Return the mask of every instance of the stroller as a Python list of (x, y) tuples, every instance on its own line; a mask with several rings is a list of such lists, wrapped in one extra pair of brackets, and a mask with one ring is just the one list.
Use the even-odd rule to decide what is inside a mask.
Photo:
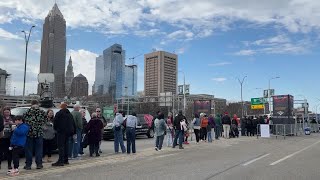
[(233, 124), (232, 123), (230, 133), (230, 137), (234, 138), (237, 137), (238, 139), (239, 135), (239, 131), (237, 125)]

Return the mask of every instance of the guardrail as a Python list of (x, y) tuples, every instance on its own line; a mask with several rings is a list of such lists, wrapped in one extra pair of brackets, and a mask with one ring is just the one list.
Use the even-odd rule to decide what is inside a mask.
[[(271, 124), (270, 126), (269, 124), (270, 130), (270, 136), (275, 136), (277, 140), (278, 135), (279, 136), (282, 136), (285, 140), (286, 136), (297, 136), (299, 132), (301, 135), (303, 132), (303, 127), (299, 127), (301, 126), (297, 124)], [(261, 135), (260, 128), (260, 124), (258, 124), (257, 127), (257, 140)]]

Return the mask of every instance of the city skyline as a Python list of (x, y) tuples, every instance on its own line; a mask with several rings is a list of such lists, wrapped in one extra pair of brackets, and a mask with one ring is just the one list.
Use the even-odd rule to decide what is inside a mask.
[[(307, 98), (313, 105), (320, 103), (314, 98), (319, 98), (318, 93), (320, 89), (316, 79), (319, 56), (317, 52), (319, 43), (318, 36), (320, 23), (315, 13), (320, 5), (316, 2), (288, 1), (283, 3), (271, 1), (258, 3), (250, 1), (228, 3), (223, 1), (186, 1), (176, 2), (174, 10), (170, 8), (170, 2), (155, 3), (151, 1), (140, 2), (109, 2), (97, 1), (75, 4), (62, 0), (57, 3), (67, 22), (67, 57), (72, 56), (74, 60), (74, 74), (82, 73), (87, 77), (91, 88), (94, 80), (95, 59), (107, 46), (118, 43), (126, 47), (126, 64), (130, 64), (129, 58), (142, 53), (146, 54), (155, 49), (178, 53), (180, 62), (178, 69), (184, 71), (186, 78), (186, 83), (190, 85), (190, 93), (194, 94), (201, 93), (213, 94), (217, 97), (222, 97), (232, 101), (240, 101), (240, 85), (236, 79), (248, 76), (243, 85), (244, 99), (248, 101), (251, 97), (257, 97), (262, 96), (263, 90), (268, 88), (268, 80), (279, 75), (280, 79), (271, 81), (271, 88), (275, 89), (275, 94), (292, 94), (298, 99)], [(14, 4), (1, 4), (0, 9), (4, 12), (0, 19), (0, 67), (12, 75), (12, 87), (16, 87), (16, 94), (22, 94), (22, 63), (24, 56), (24, 44), (21, 30), (29, 28), (31, 24), (37, 25), (31, 36), (30, 41), (26, 91), (37, 92), (34, 87), (37, 82), (36, 78), (39, 71), (40, 47), (43, 20), (54, 4), (50, 2), (31, 1), (27, 3), (18, 1), (22, 5), (20, 9)], [(144, 90), (143, 83), (144, 72), (143, 68), (138, 68), (138, 91)], [(134, 60), (138, 67), (143, 67), (143, 58), (139, 57)], [(178, 78), (178, 84), (183, 84), (181, 74)], [(183, 8), (187, 2), (192, 9)], [(4, 62), (12, 62), (10, 67)], [(98, 3), (101, 8), (95, 8)], [(309, 11), (312, 6), (315, 10)]]

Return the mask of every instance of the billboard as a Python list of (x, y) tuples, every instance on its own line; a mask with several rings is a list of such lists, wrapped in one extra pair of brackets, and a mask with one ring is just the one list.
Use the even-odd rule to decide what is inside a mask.
[(211, 112), (211, 100), (195, 100), (194, 103), (194, 113), (199, 113), (197, 114), (203, 113), (210, 114)]
[(280, 122), (277, 124), (291, 124), (291, 119), (293, 119), (293, 107), (294, 103), (293, 96), (291, 95), (276, 95), (278, 96), (273, 96), (273, 118), (275, 122)]

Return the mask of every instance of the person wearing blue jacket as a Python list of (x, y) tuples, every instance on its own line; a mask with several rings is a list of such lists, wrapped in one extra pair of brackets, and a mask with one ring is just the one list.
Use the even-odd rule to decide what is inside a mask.
[(8, 171), (8, 175), (14, 176), (19, 174), (19, 169), (18, 171), (19, 165), (19, 156), (24, 152), (24, 148), (26, 143), (27, 137), (27, 135), (29, 131), (29, 126), (26, 124), (25, 124), (22, 116), (16, 116), (15, 119), (15, 127), (13, 131), (12, 137), (11, 137), (9, 150), (13, 151), (12, 152), (13, 161), (14, 167), (12, 170)]

